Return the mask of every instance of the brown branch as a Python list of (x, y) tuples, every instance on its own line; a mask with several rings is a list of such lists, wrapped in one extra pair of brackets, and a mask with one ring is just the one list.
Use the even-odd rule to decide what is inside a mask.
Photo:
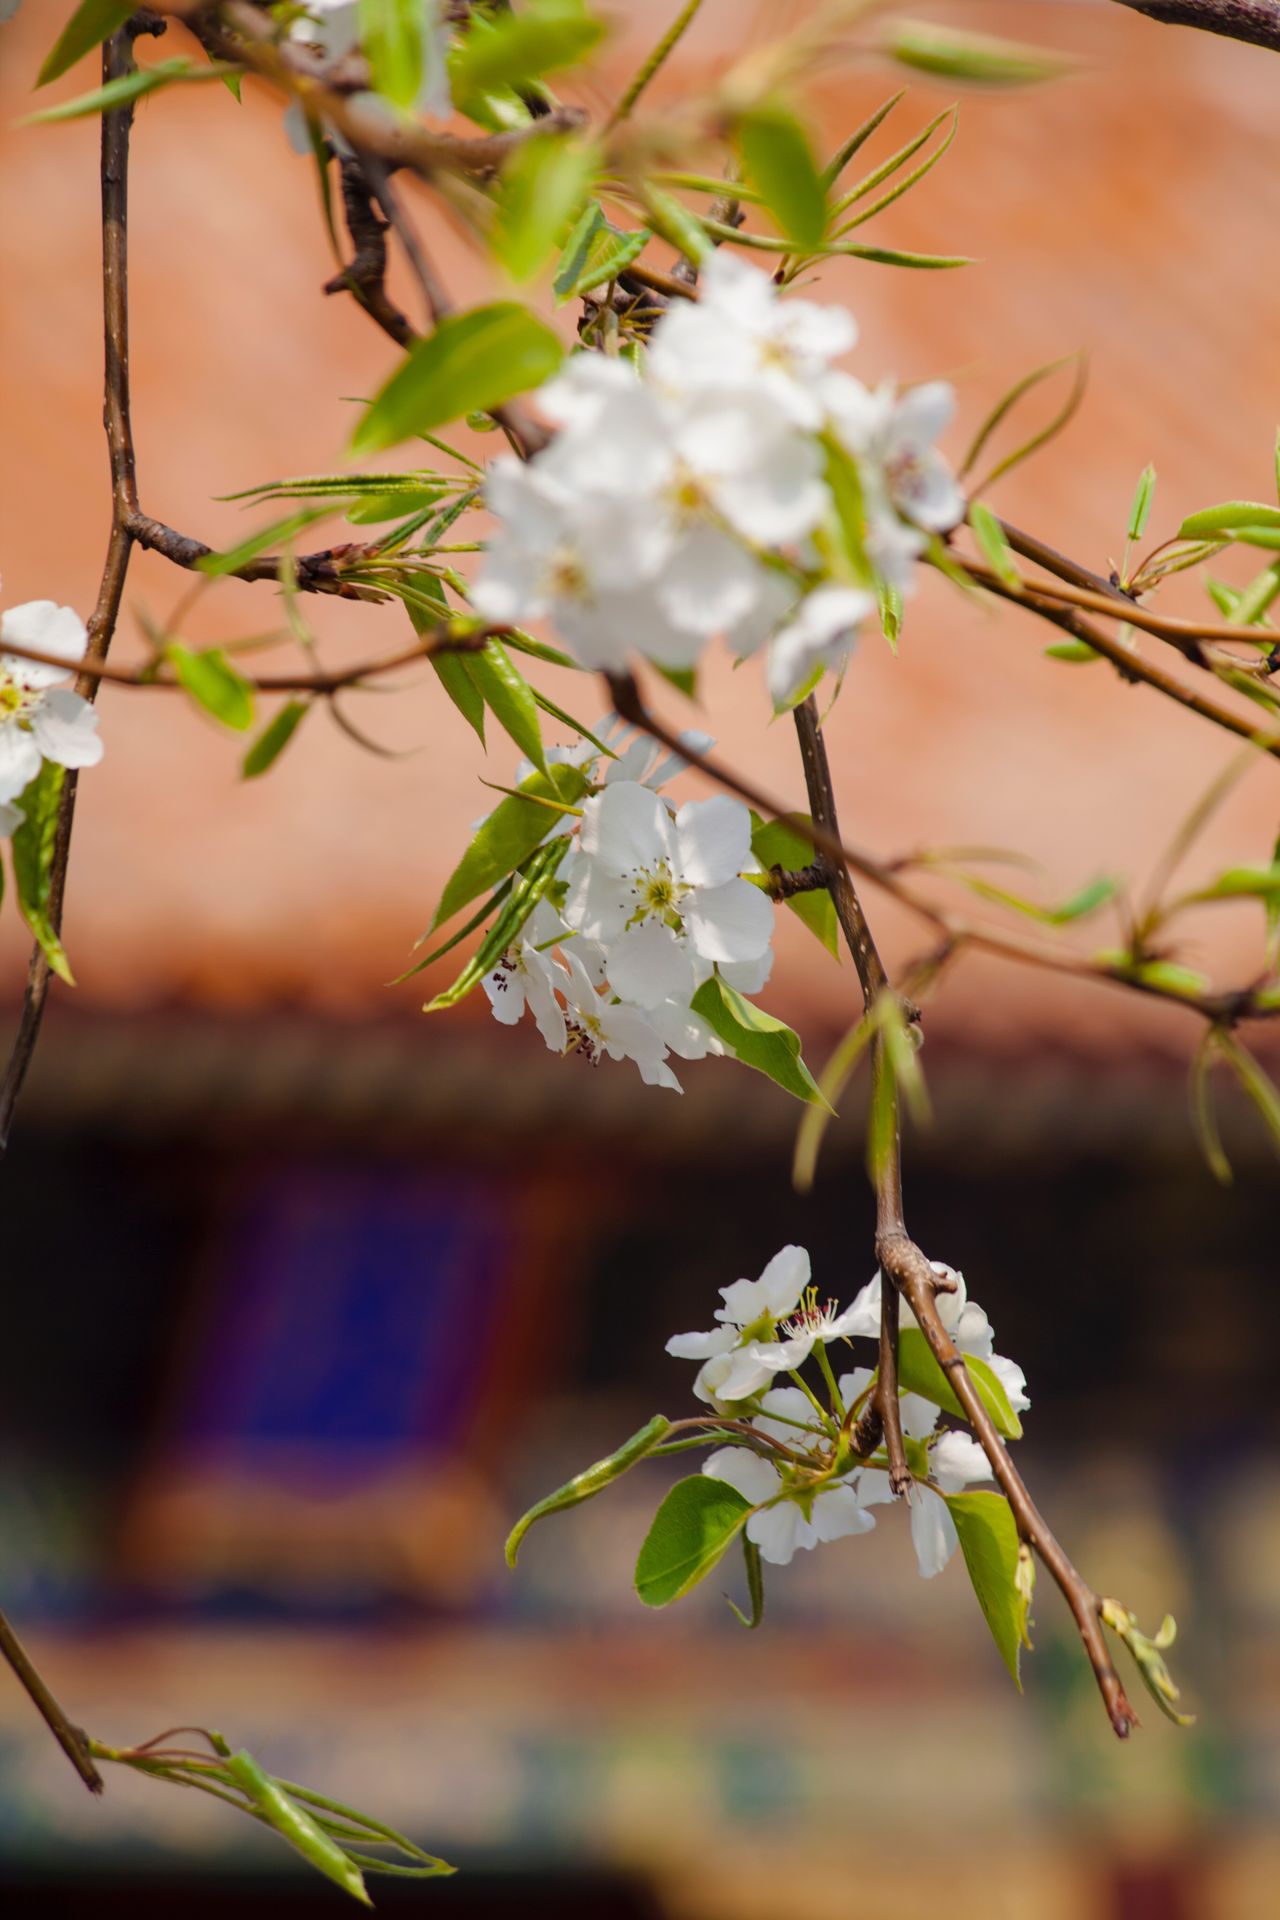
[(1136, 653), (1075, 610), (1038, 597), (1032, 588), (1017, 593), (990, 570), (971, 568), (966, 561), (966, 568), (985, 590), (1033, 614), (1083, 642), (1112, 663), (1125, 680), (1146, 685), (1182, 707), (1258, 747), (1262, 751), (1280, 759), (1280, 714), (1270, 723), (1257, 724), (1204, 693), (1198, 692), (1153, 662)]
[(376, 210), (374, 193), (359, 155), (347, 154), (340, 158), (340, 179), (345, 223), (355, 251), (346, 268), (324, 284), (323, 291), (327, 294), (348, 291), (395, 343), (407, 349), (417, 337), (414, 328), (386, 292), (385, 279), (387, 267), (386, 226)]
[[(821, 851), (814, 864), (823, 873), (859, 978), (865, 1014), (870, 1015), (883, 994), (890, 991), (888, 976), (846, 864)], [(909, 1496), (913, 1482), (905, 1451), (898, 1393), (898, 1327), (895, 1295), (883, 1288), (877, 1376), (872, 1402), (887, 1454), (891, 1490), (899, 1497)], [(795, 711), (794, 718), (812, 817), (838, 841), (840, 834), (834, 788), (816, 702), (811, 694)], [(902, 1208), (900, 1160), (896, 1130), (893, 1149), (876, 1173), (877, 1230), (902, 1227)], [(872, 1101), (884, 1095), (892, 1070), (885, 1052), (884, 1035), (878, 1028), (871, 1042)]]
[[(76, 691), (93, 700), (118, 619), (132, 543), (127, 519), (138, 506), (129, 392), (127, 268), (128, 170), (132, 106), (126, 105), (102, 116), (100, 162), (104, 351), (104, 415), (112, 488), (112, 514), (108, 548), (95, 609), (88, 622), (86, 655), (76, 682)], [(15, 1110), (39, 1036), (50, 980), (50, 966), (38, 942), (33, 949), (19, 1025), (0, 1087), (0, 1154), (7, 1148)], [(75, 769), (67, 771), (61, 793), (50, 872), (48, 917), (55, 933), (60, 932), (77, 788)], [(133, 28), (128, 24), (105, 42), (102, 58), (103, 84), (133, 71)], [(139, 31), (163, 31), (163, 23), (139, 14), (134, 24)]]
[(1280, 0), (1116, 0), (1117, 3), (1160, 23), (1194, 28), (1249, 44), (1280, 51)]
[[(1070, 1607), (1117, 1737), (1126, 1738), (1138, 1721), (1110, 1655), (1100, 1616), (1101, 1599), (1080, 1575), (1040, 1514), (995, 1427), (964, 1362), (943, 1324), (936, 1306), (937, 1278), (929, 1261), (904, 1230), (877, 1233), (877, 1251), (883, 1273), (914, 1315), (936, 1360), (950, 1381), (1014, 1515), (1021, 1538), (1037, 1553)], [(891, 1288), (882, 1285), (882, 1299), (891, 1296)]]
[(41, 1676), (6, 1617), (0, 1612), (0, 1655), (16, 1676), (87, 1787), (94, 1793), (101, 1793), (105, 1785), (91, 1756), (89, 1739), (85, 1732), (71, 1722)]

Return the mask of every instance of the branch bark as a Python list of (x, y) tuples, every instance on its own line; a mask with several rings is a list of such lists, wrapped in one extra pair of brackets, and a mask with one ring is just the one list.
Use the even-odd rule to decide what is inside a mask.
[(1280, 0), (1115, 0), (1119, 4), (1160, 23), (1188, 27), (1273, 50), (1280, 50)]
[[(85, 662), (74, 686), (83, 697), (93, 701), (117, 623), (133, 541), (128, 520), (139, 509), (130, 410), (128, 316), (128, 175), (132, 106), (126, 105), (102, 116), (100, 166), (104, 348), (104, 420), (111, 478), (112, 510), (108, 549), (95, 608), (88, 622)], [(0, 1154), (7, 1149), (13, 1116), (37, 1043), (49, 987), (50, 967), (38, 943), (33, 949), (19, 1027), (0, 1087)], [(69, 770), (63, 783), (52, 862), (48, 914), (55, 932), (60, 932), (77, 788), (77, 772)], [(164, 21), (141, 15), (107, 39), (101, 60), (104, 84), (132, 72), (134, 31), (164, 32)]]

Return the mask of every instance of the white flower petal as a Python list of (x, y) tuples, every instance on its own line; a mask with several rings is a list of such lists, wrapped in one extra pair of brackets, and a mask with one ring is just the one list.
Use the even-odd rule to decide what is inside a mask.
[(691, 898), (685, 908), (685, 921), (691, 943), (698, 954), (710, 962), (747, 963), (758, 960), (770, 947), (775, 921), (773, 904), (764, 890), (743, 879), (734, 879), (719, 887), (707, 888)]
[(716, 888), (739, 875), (751, 857), (751, 818), (747, 806), (725, 794), (702, 801), (687, 802), (675, 817), (676, 856), (680, 879), (696, 887)]
[(927, 1579), (935, 1576), (944, 1568), (959, 1542), (954, 1524), (942, 1498), (938, 1494), (917, 1484), (913, 1486), (910, 1507), (911, 1536), (920, 1575)]
[(666, 1344), (665, 1350), (668, 1354), (678, 1358), (702, 1360), (729, 1351), (734, 1345), (736, 1336), (733, 1329), (726, 1327), (718, 1327), (706, 1332), (693, 1332), (672, 1336)]
[(655, 921), (650, 921), (640, 927), (624, 932), (608, 946), (607, 967), (609, 983), (619, 998), (650, 1011), (669, 999), (689, 1001), (695, 986), (693, 969), (683, 944), (669, 928)]
[(929, 1450), (930, 1475), (945, 1493), (958, 1493), (964, 1486), (993, 1478), (992, 1469), (981, 1446), (970, 1435), (957, 1431), (946, 1431)]
[(616, 782), (587, 802), (583, 810), (580, 838), (581, 853), (597, 858), (607, 870), (617, 875), (651, 867), (658, 860), (671, 858), (674, 850), (674, 837), (669, 814), (660, 798), (646, 787), (630, 782)]
[(870, 1531), (875, 1525), (874, 1517), (860, 1500), (856, 1489), (850, 1485), (839, 1485), (820, 1493), (814, 1500), (811, 1513), (811, 1525), (817, 1541), (826, 1542)]
[(40, 772), (41, 754), (31, 733), (13, 720), (0, 721), (0, 802), (9, 802), (17, 799), (28, 784)]
[(705, 1476), (721, 1481), (731, 1486), (753, 1505), (774, 1498), (781, 1489), (777, 1472), (761, 1455), (746, 1447), (729, 1446), (711, 1453), (704, 1462), (702, 1471)]
[(31, 727), (36, 744), (44, 757), (67, 768), (83, 768), (98, 764), (103, 757), (104, 745), (98, 733), (99, 717), (94, 707), (68, 687), (53, 687), (46, 693), (31, 713)]

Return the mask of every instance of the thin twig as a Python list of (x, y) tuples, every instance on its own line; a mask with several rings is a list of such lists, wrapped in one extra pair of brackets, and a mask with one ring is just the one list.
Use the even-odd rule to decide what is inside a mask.
[[(93, 700), (117, 623), (133, 539), (127, 522), (138, 506), (134, 450), (130, 418), (127, 267), (129, 145), (133, 106), (125, 105), (102, 116), (100, 156), (104, 354), (104, 414), (112, 487), (112, 513), (107, 555), (95, 608), (88, 623), (86, 657), (75, 684), (82, 697)], [(0, 1086), (0, 1154), (7, 1149), (15, 1110), (39, 1036), (50, 980), (50, 966), (38, 942), (33, 948), (19, 1026)], [(61, 793), (51, 865), (47, 914), (54, 933), (60, 932), (78, 779), (74, 769), (67, 771)], [(133, 32), (127, 24), (104, 43), (102, 62), (104, 85), (133, 71)], [(163, 22), (136, 16), (138, 30), (163, 30)]]
[(71, 1722), (34, 1665), (7, 1618), (0, 1612), (0, 1653), (46, 1722), (58, 1743), (90, 1791), (97, 1794), (103, 1792), (104, 1782), (90, 1755), (90, 1742), (84, 1731)]

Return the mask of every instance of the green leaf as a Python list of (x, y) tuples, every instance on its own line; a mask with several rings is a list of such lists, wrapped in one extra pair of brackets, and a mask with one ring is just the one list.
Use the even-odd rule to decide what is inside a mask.
[(905, 96), (906, 88), (897, 91), (871, 113), (848, 137), (826, 165), (823, 175), (824, 187), (829, 190), (834, 186), (847, 165)]
[(359, 0), (359, 43), (369, 62), (375, 90), (402, 112), (410, 112), (417, 103), (424, 77), (423, 0)]
[[(799, 832), (782, 821), (765, 822), (753, 813), (752, 852), (767, 870), (776, 866), (786, 871), (799, 871), (810, 865), (814, 858), (814, 846)], [(791, 896), (784, 903), (838, 960), (840, 956), (838, 920), (830, 892), (824, 888)]]
[(382, 450), (422, 431), (477, 411), (487, 411), (542, 383), (556, 371), (564, 354), (561, 343), (549, 327), (515, 302), (499, 302), (448, 317), (431, 334), (416, 343), (398, 369), (378, 393), (353, 434), (350, 450), (357, 454)]
[(272, 546), (288, 543), (301, 531), (332, 514), (342, 502), (299, 510), (264, 526), (231, 549), (205, 554), (196, 563), (198, 571), (212, 578), (226, 577), (239, 571)]
[(1228, 617), (1234, 623), (1247, 626), (1260, 621), (1280, 594), (1280, 559), (1265, 568), (1252, 580), (1238, 597)]
[(741, 1536), (751, 1612), (746, 1615), (731, 1598), (728, 1603), (732, 1612), (742, 1625), (749, 1630), (757, 1629), (763, 1621), (765, 1600), (764, 1582), (761, 1555), (758, 1547), (743, 1534)]
[(473, 16), (467, 31), (452, 48), (449, 63), (451, 96), (459, 110), (470, 115), (473, 101), (483, 106), (484, 97), (506, 90), (525, 89), (544, 75), (579, 63), (603, 36), (603, 24), (591, 16), (581, 0), (526, 0), (518, 12), (508, 11), (491, 20)]
[(1280, 902), (1280, 863), (1267, 868), (1238, 867), (1225, 870), (1209, 884), (1186, 897), (1187, 901), (1201, 902), (1242, 897), (1255, 897), (1268, 902)]
[(469, 670), (469, 656), (463, 653), (443, 651), (429, 655), (430, 662), (447, 694), (484, 745), (485, 739), (485, 699)]
[(580, 1472), (567, 1483), (534, 1505), (518, 1521), (508, 1537), (505, 1549), (507, 1564), (514, 1568), (521, 1544), (534, 1523), (552, 1513), (563, 1511), (595, 1496), (639, 1461), (652, 1453), (670, 1430), (671, 1422), (658, 1414), (612, 1453)]
[(1223, 1030), (1218, 1033), (1218, 1050), (1258, 1112), (1270, 1136), (1273, 1145), (1280, 1153), (1280, 1091), (1253, 1054), (1230, 1032)]
[(172, 642), (165, 648), (165, 656), (173, 666), (179, 681), (195, 702), (223, 724), (237, 731), (245, 731), (252, 725), (254, 716), (253, 688), (236, 669), (223, 651), (216, 648), (195, 652), (179, 642)]
[(40, 69), (36, 85), (43, 86), (59, 77), (121, 27), (136, 9), (134, 0), (81, 0)]
[(1190, 1076), (1190, 1095), (1193, 1126), (1207, 1164), (1215, 1179), (1223, 1186), (1232, 1184), (1233, 1174), (1230, 1162), (1223, 1146), (1217, 1121), (1212, 1082), (1212, 1068), (1217, 1051), (1217, 1029), (1208, 1027), (1193, 1059)]
[(662, 1502), (639, 1553), (635, 1574), (636, 1591), (645, 1605), (652, 1607), (667, 1606), (684, 1595), (715, 1567), (752, 1512), (751, 1503), (726, 1483), (701, 1474), (678, 1481)]
[(69, 985), (76, 984), (49, 909), (59, 810), (65, 779), (65, 769), (46, 759), (34, 780), (26, 787), (16, 803), (25, 816), (11, 836), (11, 851), (18, 905), (27, 926), (38, 943), (52, 971)]
[(1019, 574), (999, 520), (987, 505), (979, 500), (970, 504), (968, 517), (977, 543), (983, 555), (993, 570), (1014, 593), (1023, 592), (1023, 582)]
[(1149, 464), (1139, 478), (1131, 504), (1127, 526), (1127, 540), (1138, 541), (1145, 531), (1156, 486), (1156, 471), (1153, 464)]
[[(559, 836), (540, 847), (513, 877), (509, 893), (485, 939), (454, 982), (424, 1005), (423, 1011), (429, 1013), (452, 1007), (468, 994), (495, 968), (505, 952), (515, 943), (524, 925), (555, 879), (571, 842), (568, 836)], [(428, 960), (409, 970), (415, 974), (428, 964)]]
[(557, 817), (557, 811), (539, 803), (546, 800), (569, 807), (582, 798), (588, 782), (584, 773), (576, 768), (554, 763), (546, 776), (535, 773), (522, 783), (518, 793), (503, 800), (482, 823), (446, 886), (427, 933), (432, 931), (512, 872), (538, 847)]
[[(650, 181), (643, 184), (642, 195), (651, 227), (695, 266), (708, 259), (713, 249), (709, 230), (717, 223), (701, 221), (673, 196)], [(737, 238), (733, 229), (727, 229), (730, 238)]]
[(467, 666), (474, 683), (505, 732), (542, 773), (547, 773), (536, 700), (528, 682), (515, 667), (505, 649), (498, 640), (490, 638), (481, 650), (467, 656)]
[(897, 19), (890, 24), (881, 43), (884, 52), (907, 67), (943, 78), (992, 87), (1017, 87), (1049, 81), (1073, 69), (1077, 63), (1067, 55), (1046, 48), (925, 22)]
[(592, 201), (584, 209), (565, 246), (553, 283), (554, 292), (560, 303), (582, 295), (594, 288), (618, 277), (641, 253), (652, 236), (647, 228), (627, 230), (616, 227), (608, 220), (598, 202)]
[(1019, 1664), (1022, 1646), (1030, 1646), (1027, 1617), (1029, 1603), (1028, 1582), (1021, 1578), (1021, 1545), (1016, 1522), (1007, 1500), (1002, 1494), (986, 1491), (943, 1496), (957, 1532), (969, 1577), (980, 1607), (1011, 1676), (1021, 1691)]
[(1176, 1623), (1171, 1616), (1166, 1615), (1156, 1635), (1150, 1638), (1140, 1631), (1135, 1615), (1113, 1599), (1102, 1599), (1100, 1613), (1104, 1623), (1121, 1637), (1138, 1666), (1141, 1678), (1162, 1712), (1177, 1725), (1186, 1726), (1194, 1724), (1194, 1717), (1180, 1713), (1176, 1704), (1180, 1697), (1180, 1691), (1173, 1681), (1163, 1655), (1176, 1639)]
[(20, 125), (50, 124), (108, 112), (172, 84), (222, 79), (236, 70), (223, 64), (195, 65), (184, 59), (176, 58), (118, 76), (97, 89), (51, 108), (25, 116)]
[[(915, 1326), (903, 1326), (899, 1338), (899, 1378), (902, 1391), (917, 1393), (947, 1412), (967, 1420), (963, 1406), (928, 1345), (923, 1332)], [(965, 1355), (965, 1365), (998, 1433), (1005, 1439), (1021, 1439), (1023, 1430), (1018, 1416), (1011, 1407), (1003, 1384), (988, 1364), (976, 1356)]]
[(819, 250), (827, 227), (827, 200), (821, 172), (804, 129), (794, 113), (778, 99), (761, 101), (744, 112), (737, 127), (737, 141), (746, 178), (756, 187), (784, 235), (803, 253)]
[(719, 1037), (731, 1046), (737, 1059), (765, 1074), (788, 1093), (803, 1101), (826, 1107), (826, 1102), (800, 1055), (800, 1039), (791, 1029), (748, 1001), (717, 974), (700, 986), (690, 1003), (695, 1011), (705, 1018)]
[(1249, 501), (1229, 501), (1204, 509), (1184, 519), (1176, 537), (1183, 540), (1199, 540), (1225, 533), (1234, 536), (1236, 529), (1273, 528), (1280, 529), (1280, 508)]
[(275, 1828), (311, 1865), (363, 1905), (372, 1906), (361, 1872), (335, 1840), (324, 1830), (316, 1819), (276, 1781), (266, 1774), (250, 1754), (242, 1751), (229, 1757), (225, 1764), (227, 1772), (251, 1801), (267, 1824)]
[(580, 207), (595, 170), (596, 150), (568, 133), (537, 133), (517, 147), (502, 172), (491, 244), (493, 254), (512, 279), (522, 283), (537, 275)]
[(1103, 657), (1086, 642), (1073, 640), (1049, 644), (1042, 650), (1045, 657), (1078, 664), (1089, 664), (1097, 661)]
[(258, 778), (270, 768), (289, 743), (301, 722), (310, 709), (310, 702), (293, 698), (281, 708), (249, 749), (242, 764), (242, 779)]

